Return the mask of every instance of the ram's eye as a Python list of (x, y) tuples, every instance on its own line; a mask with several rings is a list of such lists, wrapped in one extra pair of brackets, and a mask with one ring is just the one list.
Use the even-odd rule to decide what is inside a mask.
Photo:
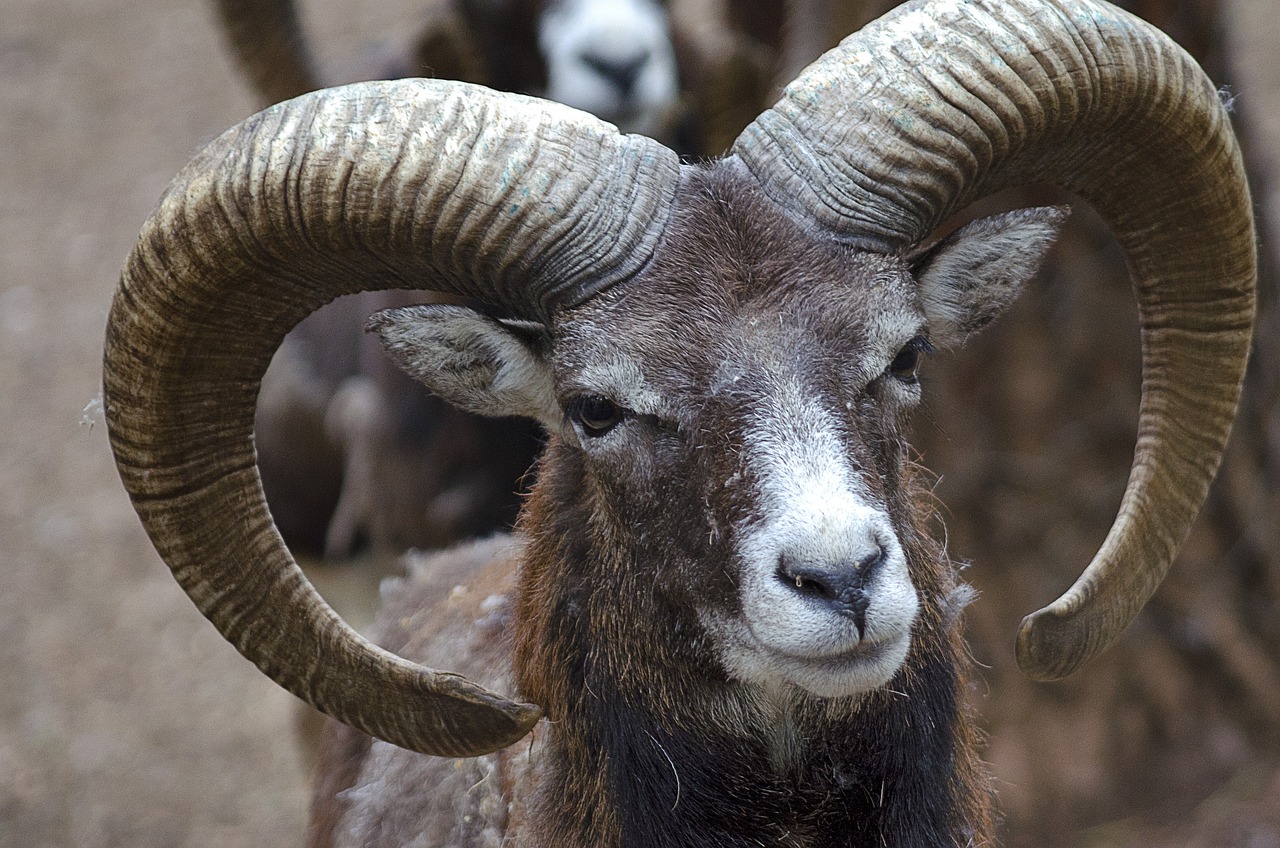
[(922, 354), (927, 353), (931, 348), (926, 338), (916, 337), (909, 342), (899, 351), (891, 362), (886, 372), (894, 378), (906, 383), (914, 383), (917, 379), (917, 372)]
[(604, 397), (597, 395), (581, 395), (571, 399), (568, 406), (567, 413), (571, 420), (580, 426), (585, 434), (592, 437), (599, 437), (605, 435), (620, 423), (626, 416), (626, 410)]

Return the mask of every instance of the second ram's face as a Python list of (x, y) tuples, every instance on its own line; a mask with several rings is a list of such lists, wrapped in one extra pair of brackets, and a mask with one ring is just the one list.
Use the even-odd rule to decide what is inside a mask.
[(548, 98), (587, 111), (616, 124), (624, 131), (653, 135), (659, 132), (678, 96), (678, 73), (665, 9), (654, 0), (557, 0), (549, 5), (539, 24), (539, 45), (546, 64)]

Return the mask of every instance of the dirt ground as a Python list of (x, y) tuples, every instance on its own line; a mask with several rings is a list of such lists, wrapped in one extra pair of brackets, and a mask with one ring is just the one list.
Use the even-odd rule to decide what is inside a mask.
[[(98, 390), (102, 329), (119, 268), (144, 218), (170, 178), (202, 142), (255, 109), (254, 100), (234, 74), (205, 6), (198, 0), (4, 0), (0, 13), (0, 494), (0, 848), (240, 846), (299, 845), (306, 805), (304, 770), (294, 739), (295, 702), (242, 660), (195, 611), (147, 543), (114, 472), (95, 400)], [(381, 32), (402, 32), (403, 3), (309, 3), (318, 42), (337, 55)]]

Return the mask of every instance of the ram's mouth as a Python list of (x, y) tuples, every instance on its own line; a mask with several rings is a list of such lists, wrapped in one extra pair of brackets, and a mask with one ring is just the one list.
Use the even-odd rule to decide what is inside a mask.
[(801, 654), (785, 651), (771, 651), (782, 661), (816, 669), (830, 669), (845, 668), (878, 661), (900, 641), (896, 638), (875, 640), (864, 639), (852, 646), (836, 652), (809, 654)]
[(790, 654), (774, 654), (774, 665), (777, 675), (785, 681), (818, 697), (831, 698), (858, 695), (884, 686), (895, 676), (905, 660), (910, 643), (909, 635), (904, 633), (898, 637), (877, 641), (863, 640), (850, 649), (837, 653), (808, 656), (798, 656)]
[[(811, 664), (817, 667), (838, 664), (850, 664), (876, 661), (905, 642), (909, 641), (909, 629), (875, 636), (868, 635), (864, 638), (850, 639), (827, 648), (825, 646), (812, 651), (799, 651), (775, 648), (761, 640), (760, 645), (782, 659), (799, 664)], [(856, 633), (851, 624), (850, 633)]]
[(716, 642), (726, 671), (731, 677), (745, 683), (774, 688), (781, 686), (795, 687), (817, 697), (828, 698), (853, 696), (882, 687), (898, 672), (905, 660), (910, 646), (910, 630), (906, 629), (877, 638), (844, 640), (838, 638), (811, 651), (778, 648), (759, 638), (743, 620), (704, 613), (703, 623)]

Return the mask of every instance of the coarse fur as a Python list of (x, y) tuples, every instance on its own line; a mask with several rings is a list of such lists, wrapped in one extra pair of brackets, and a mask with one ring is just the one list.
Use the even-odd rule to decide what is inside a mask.
[[(959, 846), (989, 844), (993, 837), (991, 792), (963, 695), (971, 674), (957, 612), (971, 593), (931, 533), (932, 502), (906, 442), (906, 425), (920, 394), (915, 359), (933, 340), (960, 340), (989, 320), (1039, 263), (1065, 213), (1047, 208), (998, 217), (962, 230), (934, 249), (902, 257), (859, 253), (805, 230), (771, 206), (732, 161), (686, 170), (663, 247), (639, 276), (557, 316), (549, 328), (510, 327), (463, 309), (396, 310), (372, 321), (399, 364), (445, 396), (473, 405), (477, 373), (496, 387), (516, 373), (526, 386), (517, 402), (552, 434), (515, 538), (499, 554), (466, 548), (425, 562), (387, 601), (380, 637), (412, 658), (452, 669), (541, 705), (547, 719), (530, 738), (490, 756), (457, 761), (424, 757), (332, 727), (315, 807), (312, 845), (699, 846)], [(478, 332), (506, 340), (503, 345), (457, 345)]]

